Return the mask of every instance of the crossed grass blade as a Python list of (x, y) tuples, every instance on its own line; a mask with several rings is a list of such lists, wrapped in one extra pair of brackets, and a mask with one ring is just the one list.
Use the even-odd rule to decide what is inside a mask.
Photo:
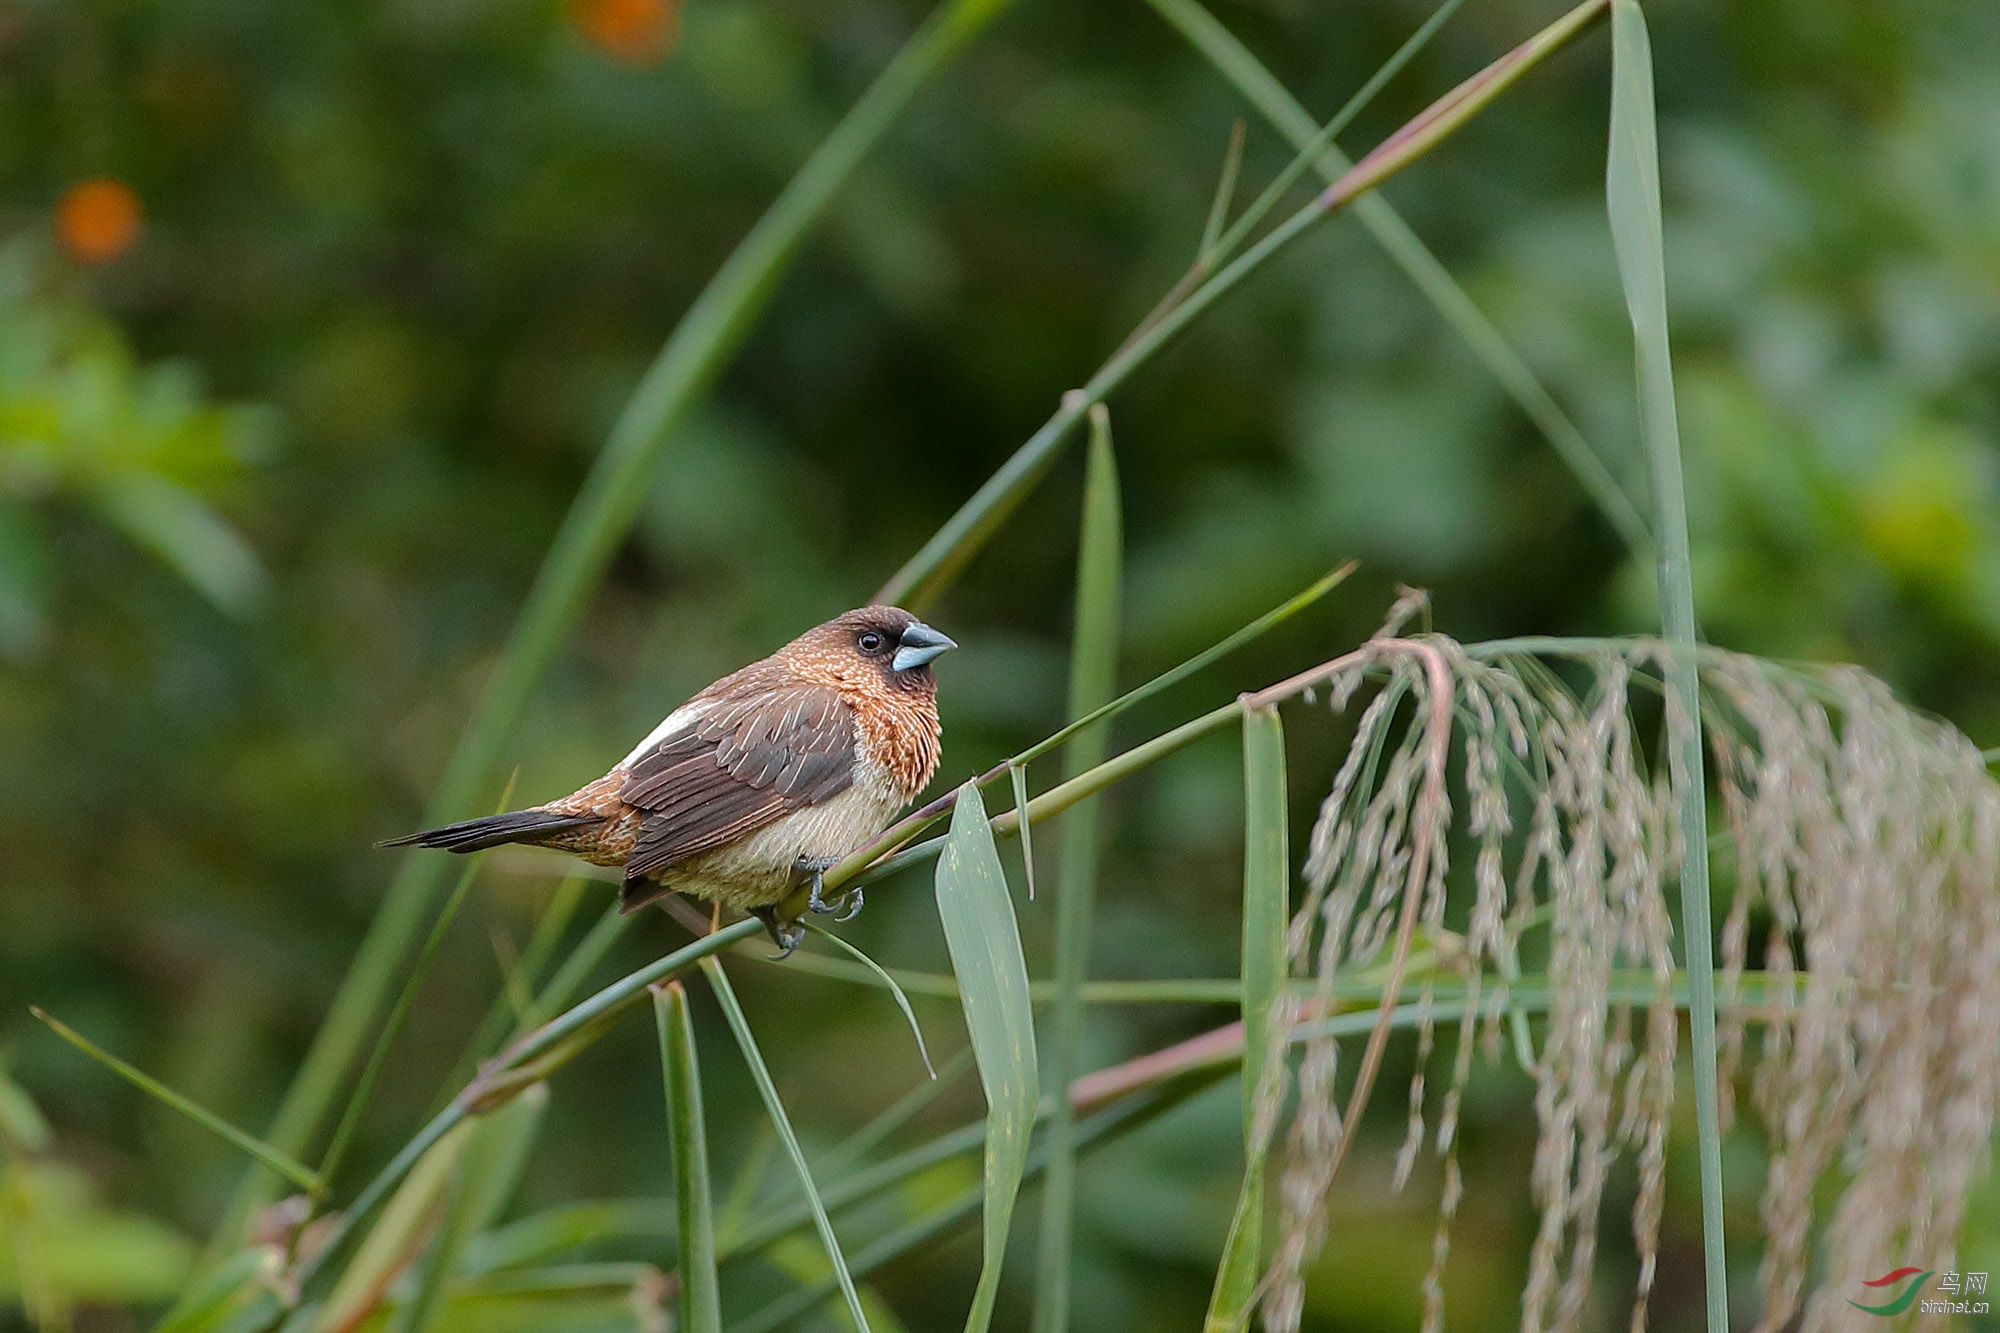
[(550, 1098), (546, 1084), (537, 1084), (494, 1114), (474, 1122), (452, 1173), (441, 1216), (435, 1223), (427, 1250), (415, 1265), (418, 1277), (414, 1291), (396, 1307), (388, 1323), (389, 1333), (429, 1333), (445, 1315), (448, 1293), (458, 1276), (464, 1251), (471, 1239), (489, 1226), (507, 1204), (542, 1122)]
[[(1386, 198), (1377, 193), (1358, 199), (1353, 207), (1358, 221), (1454, 330), (1535, 425), (1632, 551), (1650, 551), (1652, 539), (1643, 516), (1609, 468), (1531, 369)], [(1195, 0), (1147, 0), (1152, 7), (1297, 150), (1313, 144), (1322, 130), (1312, 116), (1236, 37)], [(1316, 160), (1316, 170), (1330, 185), (1352, 166), (1351, 160), (1329, 143)]]

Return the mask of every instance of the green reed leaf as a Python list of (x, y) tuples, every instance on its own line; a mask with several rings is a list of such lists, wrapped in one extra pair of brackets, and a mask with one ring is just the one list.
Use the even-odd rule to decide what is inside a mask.
[(966, 1323), (967, 1333), (983, 1333), (990, 1324), (1012, 1216), (1036, 1116), (1039, 1088), (1035, 1038), (1026, 969), (1013, 907), (994, 840), (977, 787), (968, 783), (960, 792), (947, 843), (936, 868), (935, 895), (987, 1103), (984, 1181), (984, 1240), (982, 1269)]
[(1686, 508), (1669, 341), (1662, 220), (1651, 54), (1644, 18), (1636, 0), (1612, 0), (1613, 59), (1609, 146), (1606, 176), (1607, 207), (1622, 287), (1634, 334), (1642, 429), (1651, 466), (1659, 547), (1658, 584), (1667, 656), (1669, 768), (1679, 805), (1683, 858), (1680, 872), (1684, 946), (1691, 991), (1690, 1025), (1701, 1171), (1707, 1314), (1710, 1333), (1725, 1333), (1728, 1327), (1710, 895), (1695, 616)]
[[(1049, 1088), (1055, 1099), (1049, 1130), (1050, 1162), (1043, 1200), (1033, 1327), (1040, 1333), (1059, 1333), (1068, 1326), (1071, 1244), (1075, 1182), (1075, 1123), (1067, 1098), (1059, 1095), (1079, 1072), (1084, 1006), (1081, 990), (1087, 971), (1098, 863), (1098, 802), (1087, 799), (1071, 809), (1061, 833), (1058, 879), (1055, 985)], [(1110, 700), (1115, 690), (1122, 598), (1122, 509), (1108, 411), (1100, 404), (1093, 407), (1081, 520), (1068, 712), (1072, 718), (1090, 715)], [(1109, 747), (1109, 724), (1104, 722), (1078, 732), (1065, 751), (1065, 772), (1071, 776), (1101, 764)], [(1017, 824), (1025, 834), (1029, 827), (1026, 801), (1018, 801)]]
[(31, 1006), (30, 1013), (72, 1046), (134, 1086), (267, 1165), (309, 1193), (317, 1194), (324, 1188), (321, 1177), (288, 1154), (228, 1122), (134, 1066), (109, 1053), (39, 1007)]
[(1286, 932), (1289, 915), (1288, 807), (1283, 729), (1276, 708), (1246, 710), (1243, 724), (1244, 802), (1244, 900), (1241, 952), (1243, 1047), (1241, 1076), (1246, 1169), (1204, 1325), (1205, 1333), (1225, 1333), (1248, 1324), (1262, 1272), (1265, 1168), (1268, 1138), (1260, 1126), (1260, 1104), (1271, 1092), (1274, 1029), (1285, 1024)]
[(677, 1327), (685, 1333), (720, 1333), (722, 1325), (714, 1230), (714, 1210), (708, 1163), (702, 1092), (690, 1010), (684, 985), (675, 980), (653, 990), (653, 1005), (661, 1051), (670, 1142), (674, 1171), (680, 1284)]
[(774, 1127), (793, 1164), (849, 1314), (860, 1333), (868, 1333), (869, 1324), (845, 1258), (799, 1142), (747, 1020), (719, 961), (710, 956), (700, 963), (741, 1050)]

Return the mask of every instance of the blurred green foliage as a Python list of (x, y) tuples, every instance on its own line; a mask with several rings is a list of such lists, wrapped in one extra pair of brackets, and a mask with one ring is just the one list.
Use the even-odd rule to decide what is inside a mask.
[[(688, 0), (678, 49), (653, 67), (607, 61), (554, 5), (388, 2), (366, 8), (0, 0), (0, 1051), (58, 1131), (46, 1144), (6, 1083), (0, 1329), (34, 1278), (22, 1237), (86, 1237), (59, 1285), (107, 1329), (172, 1289), (239, 1169), (229, 1152), (62, 1048), (25, 1017), (33, 999), (239, 1124), (268, 1118), (393, 864), (371, 841), (405, 829), (466, 717), (542, 551), (625, 393), (698, 286), (922, 11), (911, 3)], [(1193, 254), (1237, 103), (1143, 6), (1021, 4), (917, 104), (847, 193), (716, 394), (667, 459), (644, 517), (512, 751), (529, 800), (590, 778), (687, 693), (872, 590), (1152, 305)], [(1990, 745), (2000, 728), (2000, 10), (1968, 0), (1678, 0), (1655, 12), (1668, 254), (1701, 619), (1711, 639), (1753, 652), (1858, 661)], [(1191, 654), (1351, 553), (1367, 562), (1334, 611), (1286, 630), (1118, 727), (1130, 737), (1340, 649), (1371, 628), (1394, 580), (1425, 583), (1454, 635), (1645, 630), (1655, 624), (1651, 568), (1627, 558), (1532, 429), (1357, 227), (1337, 223), (1227, 303), (1115, 400), (1129, 536), (1125, 684)], [(1545, 69), (1389, 193), (1640, 495), (1629, 339), (1601, 209), (1607, 52), (1598, 38)], [(1163, 1327), (1201, 1310), (1237, 1186), (1237, 1096), (1224, 1087), (1083, 1167), (1073, 1296), (1079, 1328)], [(1109, 797), (1094, 975), (1228, 976), (1237, 956), (1240, 763), (1224, 737)], [(948, 784), (1060, 722), (1079, 472), (1072, 464), (1021, 513), (932, 618), (966, 645), (942, 671)], [(923, 1074), (887, 999), (781, 969), (740, 969), (742, 996), (808, 1147), (835, 1141)], [(355, 1155), (368, 1171), (424, 1113), (555, 881), (503, 859), (452, 934)], [(666, 1190), (652, 1037), (635, 1023), (558, 1079), (522, 1204)], [(1428, 1248), (1432, 1177), (1389, 1197), (1394, 1107), (1351, 1165), (1310, 1317), (1326, 1328), (1407, 1327)], [(1467, 1098), (1467, 1200), (1447, 1284), (1463, 1327), (1507, 1328), (1527, 1238), (1525, 1079), (1487, 1070)], [(1331, 5), (1261, 0), (1216, 9), (1310, 108), (1330, 113), (1429, 11), (1400, 0)], [(1555, 12), (1537, 0), (1470, 3), (1345, 139), (1362, 148)], [(84, 270), (46, 244), (52, 207), (74, 181), (106, 174), (138, 191), (146, 229), (122, 259)], [(910, 1329), (957, 1327), (979, 1258), (968, 1235), (876, 1279)], [(878, 888), (851, 935), (885, 962), (941, 968), (944, 940), (914, 884)], [(1223, 1020), (1197, 1009), (1093, 1011), (1084, 1051), (1093, 1066)], [(1693, 1321), (1692, 1156), (1677, 1158), (1655, 1326)], [(708, 1062), (719, 1195), (752, 1145), (758, 1104), (747, 1079)], [(1296, 792), (1322, 791), (1343, 731), (1313, 713), (1288, 722)], [(1022, 1225), (996, 1322), (1024, 1322), (1032, 1245)], [(1732, 1172), (1731, 1233), (1750, 1272), (1756, 1171)], [(632, 930), (605, 970), (662, 952), (676, 932), (662, 919)], [(1253, 119), (1244, 180), (1254, 190), (1289, 154)], [(1021, 904), (1030, 963), (1047, 975), (1053, 907)], [(1607, 1225), (1604, 1312), (1615, 1322), (1630, 1256)], [(2000, 1270), (1991, 1226), (1963, 1264)], [(712, 1006), (697, 1013), (701, 1042), (727, 1041)], [(956, 1011), (917, 1001), (935, 1033)], [(640, 1242), (608, 1257), (666, 1263)]]

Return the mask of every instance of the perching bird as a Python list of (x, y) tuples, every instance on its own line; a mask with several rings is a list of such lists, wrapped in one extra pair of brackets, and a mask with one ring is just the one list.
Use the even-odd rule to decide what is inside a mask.
[[(933, 661), (956, 644), (899, 607), (870, 606), (846, 613), (802, 635), (770, 656), (715, 682), (676, 709), (605, 776), (545, 805), (456, 823), (389, 841), (384, 846), (417, 844), (466, 853), (512, 842), (567, 850), (595, 864), (624, 867), (620, 909), (628, 913), (671, 891), (711, 900), (761, 917), (779, 947), (788, 954), (804, 933), (801, 924), (778, 920), (778, 905), (808, 882), (812, 911), (834, 911), (821, 895), (822, 873), (879, 834), (930, 782), (942, 755)], [(843, 921), (862, 906), (859, 887), (847, 894)]]

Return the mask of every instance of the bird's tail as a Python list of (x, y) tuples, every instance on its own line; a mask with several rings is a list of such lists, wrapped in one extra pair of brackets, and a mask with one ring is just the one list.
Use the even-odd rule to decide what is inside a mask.
[(538, 841), (547, 834), (598, 822), (597, 816), (568, 814), (536, 809), (493, 814), (383, 841), (376, 845), (383, 847), (418, 845), (461, 853), (473, 852), (509, 843)]

